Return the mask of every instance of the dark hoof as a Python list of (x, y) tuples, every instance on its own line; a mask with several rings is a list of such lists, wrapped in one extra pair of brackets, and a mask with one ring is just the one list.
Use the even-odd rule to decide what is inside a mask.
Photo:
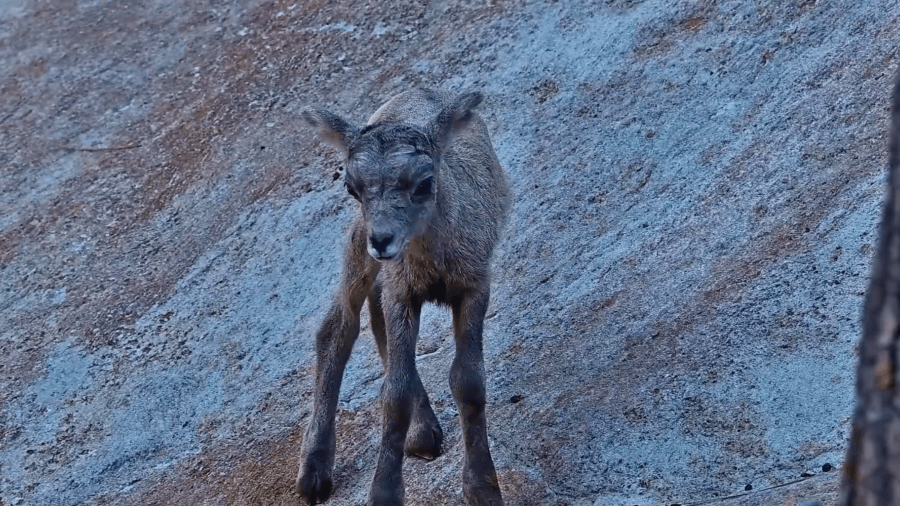
[(380, 498), (370, 497), (365, 506), (403, 506), (404, 504), (403, 500), (399, 498), (394, 497), (390, 498)]
[(404, 452), (409, 457), (428, 461), (432, 461), (442, 454), (443, 433), (439, 424), (435, 423), (435, 426), (422, 426), (416, 427), (417, 430), (411, 427), (404, 446)]
[(465, 468), (463, 480), (463, 495), (466, 506), (503, 506), (503, 502), (495, 471), (486, 472), (477, 477), (473, 476)]
[(499, 489), (486, 488), (481, 490), (464, 490), (464, 497), (466, 506), (503, 506), (504, 504)]
[(309, 505), (313, 505), (324, 502), (330, 497), (332, 490), (332, 480), (329, 474), (321, 471), (320, 469), (316, 469), (317, 465), (312, 462), (308, 462), (302, 465), (296, 484), (297, 489), (301, 497)]

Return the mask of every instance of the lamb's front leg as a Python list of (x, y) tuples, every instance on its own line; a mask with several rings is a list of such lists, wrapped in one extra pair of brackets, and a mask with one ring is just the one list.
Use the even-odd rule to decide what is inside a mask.
[(405, 441), (415, 407), (417, 385), (422, 388), (415, 366), (415, 347), (419, 324), (421, 301), (407, 294), (397, 294), (387, 289), (382, 298), (387, 333), (386, 354), (386, 372), (381, 394), (382, 416), (382, 438), (377, 465), (369, 500), (369, 506), (403, 506), (405, 493), (402, 475), (402, 465)]
[(464, 446), (463, 495), (467, 506), (499, 506), (503, 504), (494, 464), (489, 451), (485, 410), (486, 398), (482, 341), (483, 322), (489, 299), (489, 289), (485, 287), (481, 290), (470, 294), (453, 304), (454, 329), (456, 345), (456, 354), (451, 368), (450, 383), (452, 393), (459, 409)]
[(335, 415), (340, 387), (345, 366), (359, 332), (359, 315), (361, 308), (379, 270), (379, 266), (365, 251), (365, 234), (357, 228), (353, 231), (345, 258), (340, 290), (317, 334), (316, 345), (316, 371), (313, 412), (303, 442), (296, 486), (301, 497), (310, 505), (324, 502), (331, 495), (336, 442), (335, 437)]
[[(406, 456), (430, 461), (435, 459), (442, 454), (443, 433), (439, 422), (432, 409), (426, 392), (420, 381), (416, 381), (413, 387), (415, 397), (413, 413), (404, 448)], [(381, 280), (376, 279), (368, 298), (371, 326), (385, 370), (387, 366), (387, 338), (384, 313), (381, 302), (382, 292)]]

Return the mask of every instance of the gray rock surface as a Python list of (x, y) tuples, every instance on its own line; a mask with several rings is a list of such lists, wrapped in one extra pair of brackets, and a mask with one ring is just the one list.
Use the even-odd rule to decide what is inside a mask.
[[(420, 83), (487, 93), (482, 110), (517, 194), (513, 214), (495, 261), (493, 299), (486, 324), (490, 441), (508, 505), (797, 504), (810, 499), (833, 505), (852, 409), (855, 345), (883, 191), (888, 99), (900, 47), (900, 11), (893, 0), (696, 1), (626, 0), (541, 2), (444, 0), (387, 2), (0, 0), (0, 504), (293, 504), (297, 457), (310, 407), (313, 335), (335, 288), (345, 228), (357, 209), (342, 187), (340, 160), (302, 126), (297, 113), (306, 104), (324, 105), (360, 123), (392, 94)], [(339, 409), (335, 505), (361, 504), (366, 495), (378, 444), (380, 364), (365, 327), (345, 376)], [(460, 504), (460, 433), (446, 378), (453, 350), (447, 311), (431, 308), (423, 315), (418, 365), (445, 431), (447, 454), (432, 463), (407, 461), (408, 504)]]

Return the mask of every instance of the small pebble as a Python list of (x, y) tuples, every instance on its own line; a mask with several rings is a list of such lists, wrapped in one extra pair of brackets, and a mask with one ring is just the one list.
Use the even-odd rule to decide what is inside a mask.
[(510, 398), (510, 402), (513, 403), (517, 403), (521, 401), (524, 397), (521, 395), (515, 395)]
[(807, 472), (803, 472), (800, 476), (804, 478), (808, 478), (814, 476), (814, 474)]
[(747, 484), (744, 489), (746, 491), (751, 491), (753, 487), (752, 488), (752, 484)]
[(825, 463), (824, 465), (823, 463), (822, 470), (824, 472), (828, 472), (832, 470), (833, 468), (833, 466), (829, 463)]

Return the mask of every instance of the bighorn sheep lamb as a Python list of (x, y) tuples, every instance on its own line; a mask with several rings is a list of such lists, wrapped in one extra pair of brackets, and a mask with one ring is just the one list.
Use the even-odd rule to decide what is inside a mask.
[(336, 147), (346, 159), (345, 189), (361, 204), (361, 214), (352, 227), (343, 265), (340, 289), (318, 332), (316, 344), (317, 362), (313, 413), (303, 441), (297, 487), (301, 496), (312, 505), (330, 497), (335, 453), (335, 412), (344, 368), (359, 330), (359, 313), (367, 297), (373, 331), (386, 373), (381, 392), (383, 424), (380, 452), (368, 503), (372, 506), (404, 504), (403, 455), (430, 460), (441, 455), (443, 434), (415, 367), (415, 351), (422, 303), (443, 303), (452, 309), (456, 351), (450, 374), (450, 389), (459, 409), (464, 448), (463, 493), (467, 505), (502, 505), (502, 499), (495, 469), (488, 447), (485, 410), (486, 401), (482, 330), (489, 299), (490, 259), (511, 205), (511, 191), (504, 171), (497, 160), (486, 127), (475, 110), (483, 98), (478, 92), (453, 98), (444, 91), (418, 89), (397, 95), (378, 109), (362, 129), (323, 109), (306, 109), (302, 115), (322, 139)]

